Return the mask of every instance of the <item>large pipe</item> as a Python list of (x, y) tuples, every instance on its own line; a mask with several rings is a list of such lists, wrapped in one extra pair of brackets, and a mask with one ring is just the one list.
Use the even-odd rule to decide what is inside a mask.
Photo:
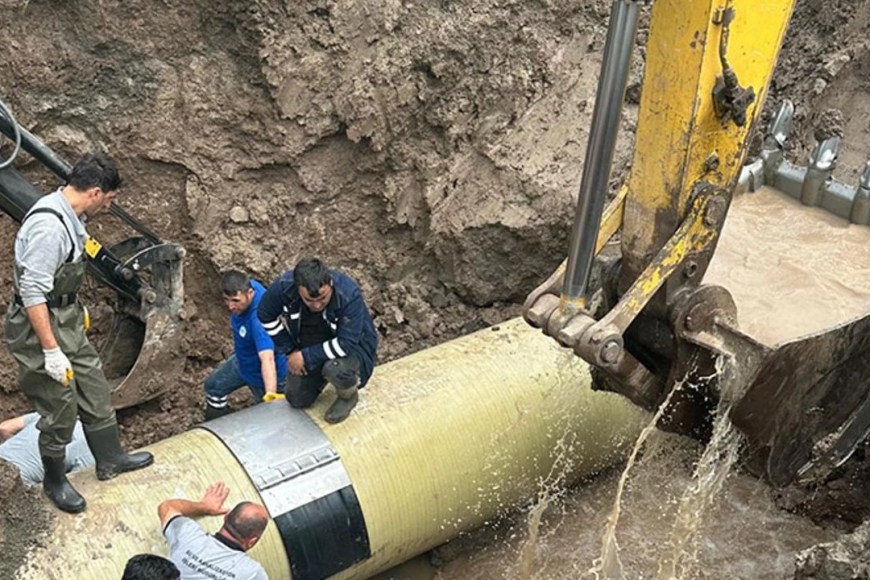
[[(274, 579), (338, 578), (362, 579), (389, 568), (479, 525), (535, 494), (547, 482), (567, 485), (618, 461), (639, 432), (645, 415), (618, 395), (591, 391), (587, 364), (517, 319), (380, 366), (351, 417), (340, 425), (327, 425), (320, 419), (334, 395), (325, 396), (309, 412), (295, 411), (283, 403), (261, 404), (150, 446), (156, 465), (100, 483), (90, 471), (76, 474), (70, 479), (89, 501), (87, 511), (75, 517), (58, 513), (46, 543), (32, 551), (16, 577), (23, 579), (119, 579), (126, 560), (136, 552), (167, 553), (155, 512), (159, 500), (175, 496), (198, 498), (209, 483), (222, 479), (233, 489), (227, 504), (246, 499), (265, 503), (273, 519), (260, 543), (250, 552)], [(201, 523), (211, 532), (218, 528), (220, 519), (206, 518)]]

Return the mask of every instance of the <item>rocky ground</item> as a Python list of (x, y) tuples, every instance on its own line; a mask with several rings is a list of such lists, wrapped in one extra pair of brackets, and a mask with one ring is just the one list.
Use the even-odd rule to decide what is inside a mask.
[[(499, 0), (414, 3), (409, 0), (307, 0), (290, 4), (268, 0), (199, 2), (91, 0), (62, 5), (42, 0), (0, 0), (0, 93), (22, 124), (70, 160), (93, 146), (106, 148), (120, 165), (126, 181), (120, 204), (163, 238), (185, 245), (185, 379), (160, 399), (120, 413), (124, 437), (130, 445), (147, 444), (187, 429), (202, 417), (202, 378), (232, 350), (225, 311), (216, 286), (220, 270), (235, 266), (269, 281), (305, 255), (317, 255), (361, 281), (382, 339), (382, 362), (518, 314), (521, 301), (564, 257), (573, 199), (579, 179), (610, 3), (603, 0)], [(797, 103), (796, 127), (790, 146), (798, 162), (813, 145), (814, 128), (830, 108), (840, 110), (846, 144), (837, 176), (853, 184), (868, 154), (870, 59), (867, 41), (870, 0), (800, 0), (767, 102), (766, 116), (781, 97)], [(865, 463), (855, 460), (825, 489), (780, 491), (782, 506), (849, 531), (868, 515)], [(614, 171), (615, 180), (626, 173), (643, 59), (635, 62)], [(28, 408), (16, 387), (14, 363), (0, 348), (0, 417)], [(0, 285), (9, 287), (15, 222), (0, 217)], [(92, 226), (92, 233), (108, 244), (132, 234), (109, 215)], [(56, 183), (23, 154), (18, 167), (48, 191)], [(94, 312), (105, 319), (110, 311), (106, 296), (94, 295)], [(233, 402), (237, 407), (250, 403), (242, 393)]]

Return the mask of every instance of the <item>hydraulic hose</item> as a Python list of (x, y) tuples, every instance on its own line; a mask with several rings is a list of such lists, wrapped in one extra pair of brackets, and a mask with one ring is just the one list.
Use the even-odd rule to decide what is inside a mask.
[(11, 125), (13, 129), (13, 135), (14, 147), (12, 152), (8, 159), (0, 161), (0, 170), (7, 168), (14, 162), (20, 150), (21, 144), (21, 130), (7, 104), (0, 98), (0, 113)]

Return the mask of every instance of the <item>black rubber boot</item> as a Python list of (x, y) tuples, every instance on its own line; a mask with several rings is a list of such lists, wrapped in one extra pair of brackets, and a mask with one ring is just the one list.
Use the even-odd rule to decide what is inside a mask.
[(210, 405), (206, 404), (206, 407), (204, 417), (204, 421), (209, 421), (226, 415), (230, 413), (231, 409), (227, 406), (223, 407), (214, 407)]
[(42, 456), (42, 461), (45, 473), (43, 483), (43, 488), (46, 495), (59, 509), (65, 512), (74, 514), (84, 511), (86, 507), (86, 500), (72, 486), (67, 479), (65, 461), (63, 457)]
[(140, 469), (151, 465), (154, 459), (152, 454), (145, 452), (140, 452), (129, 454), (123, 451), (120, 443), (118, 426), (117, 424), (95, 431), (84, 431), (89, 446), (96, 460), (96, 472), (98, 480), (106, 480), (111, 479), (122, 473)]
[(358, 387), (353, 387), (348, 389), (337, 389), (337, 398), (327, 411), (324, 418), (327, 422), (333, 424), (341, 422), (347, 418), (358, 402)]

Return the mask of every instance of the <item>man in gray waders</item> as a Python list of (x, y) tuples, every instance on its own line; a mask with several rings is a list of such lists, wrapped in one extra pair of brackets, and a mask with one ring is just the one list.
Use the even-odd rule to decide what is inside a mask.
[(146, 452), (127, 454), (121, 448), (116, 417), (111, 405), (110, 390), (98, 355), (86, 337), (86, 312), (76, 297), (85, 276), (86, 263), (84, 253), (87, 236), (83, 219), (109, 207), (117, 195), (121, 181), (114, 163), (103, 152), (83, 156), (73, 168), (67, 185), (40, 199), (25, 217), (15, 240), (14, 297), (8, 309), (5, 330), (6, 343), (19, 365), (19, 386), (39, 414), (39, 449), (45, 472), (43, 490), (58, 508), (71, 514), (85, 510), (86, 501), (66, 479), (65, 450), (71, 439), (76, 421), (80, 417), (87, 442), (96, 460), (96, 473), (99, 480), (110, 479), (121, 473), (142, 468), (153, 463), (153, 456)]

